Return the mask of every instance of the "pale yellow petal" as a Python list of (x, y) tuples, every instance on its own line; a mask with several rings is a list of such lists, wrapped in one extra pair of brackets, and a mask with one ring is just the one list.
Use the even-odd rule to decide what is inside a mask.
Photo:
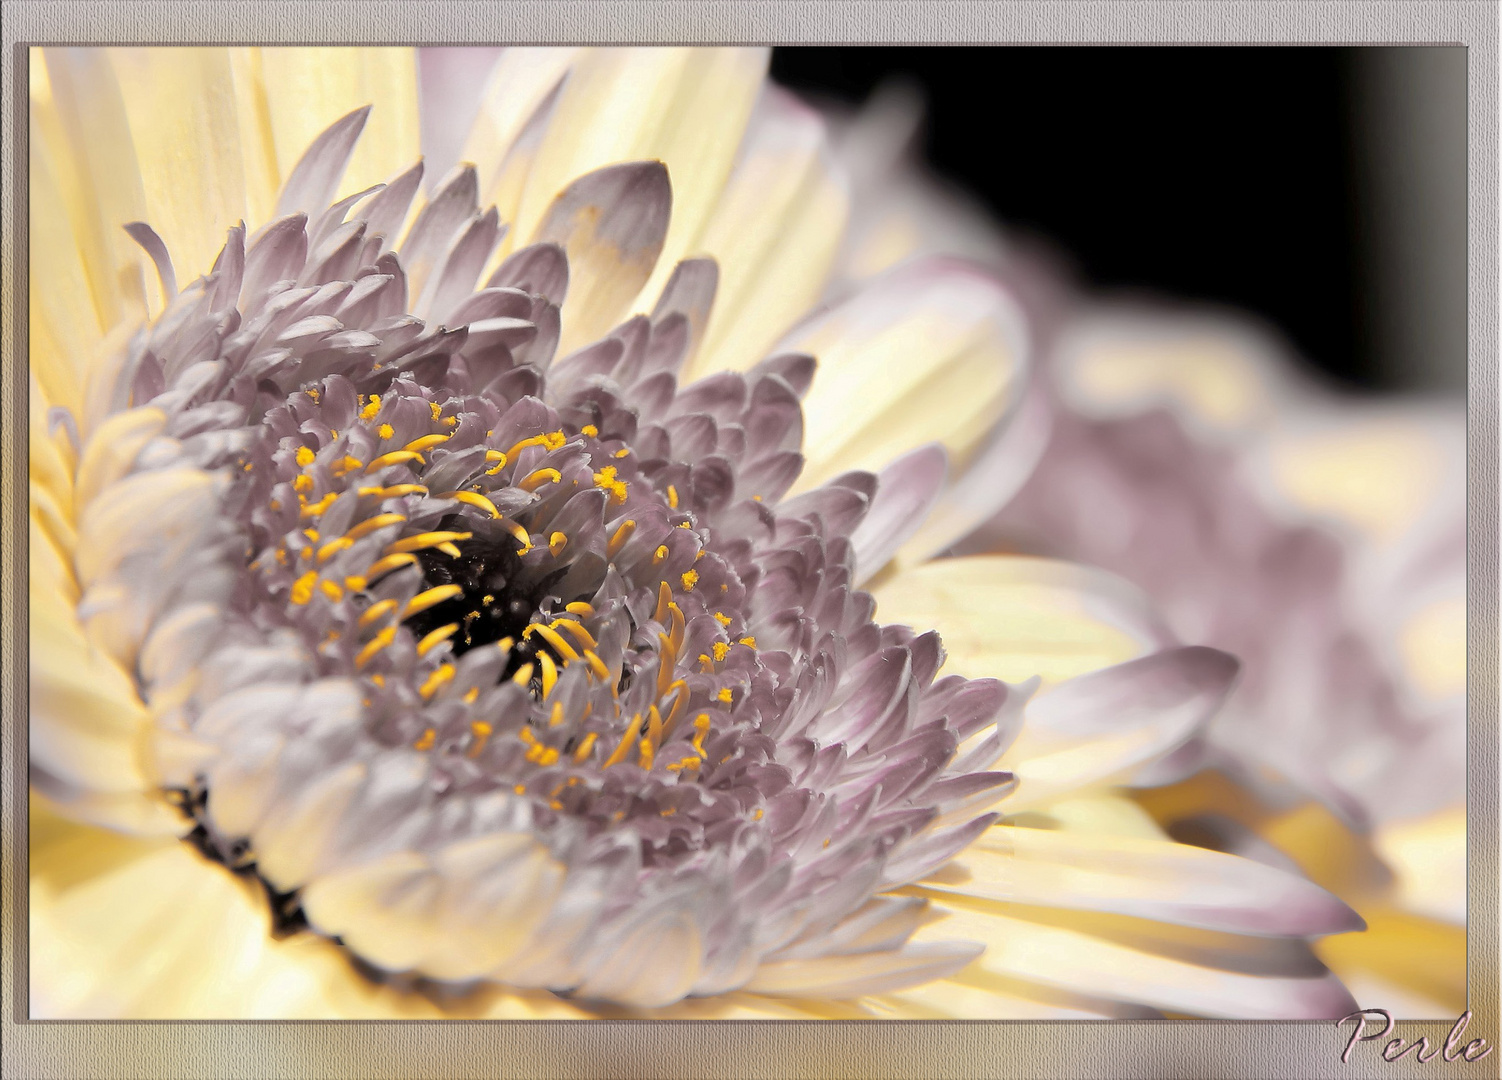
[(754, 115), (736, 166), (697, 243), (695, 251), (713, 257), (719, 266), (719, 285), (702, 346), (691, 361), (689, 373), (697, 377), (719, 370), (746, 370), (765, 357), (784, 332), (820, 298), (844, 231), (850, 203), (846, 181), (829, 162), (826, 132), (821, 117), (778, 89), (767, 85)]
[(236, 79), (229, 49), (185, 48), (115, 48), (108, 52), (120, 89), (144, 191), (147, 222), (167, 245), (180, 287), (209, 272), (231, 226), (241, 221), (259, 224), (251, 211), (265, 207), (275, 192), (267, 189), (268, 173), (256, 156), (263, 150), (257, 130), (241, 135), (242, 116), (255, 116), (259, 102), (241, 102), (240, 95), (258, 92)]
[(1462, 593), (1428, 601), (1411, 614), (1400, 629), (1399, 642), (1407, 682), (1432, 700), (1441, 701), (1464, 693), (1466, 682), (1466, 596)]
[(1026, 380), (1026, 340), (1021, 314), (1003, 287), (983, 274), (962, 264), (942, 262), (907, 265), (868, 285), (850, 299), (797, 328), (777, 344), (777, 351), (809, 353), (819, 361), (812, 386), (804, 398), (806, 466), (796, 488), (803, 491), (849, 469), (877, 469), (906, 451), (929, 442), (939, 442), (948, 453), (953, 475), (961, 474), (1019, 396)]
[(31, 484), (46, 490), (56, 506), (68, 517), (72, 517), (73, 497), (73, 449), (65, 431), (52, 432), (48, 414), (49, 404), (35, 378), (29, 379), (29, 446), (28, 469)]
[(1370, 905), (1361, 910), (1368, 924), (1365, 934), (1332, 936), (1317, 943), (1316, 950), (1322, 960), (1346, 981), (1356, 983), (1361, 976), (1373, 977), (1395, 985), (1410, 993), (1442, 1004), (1443, 1012), (1429, 1015), (1454, 1019), (1466, 1006), (1466, 931), (1463, 925), (1430, 919), (1382, 905)]
[(386, 181), (415, 162), (420, 155), (415, 51), (409, 48), (363, 47), (270, 47), (259, 49), (260, 67), (280, 182), (284, 181), (313, 140), (338, 119), (361, 106), (372, 106), (364, 131), (349, 162), (339, 193), (352, 193)]
[(510, 183), (502, 185), (507, 159), (532, 115), (557, 86), (582, 50), (565, 47), (511, 47), (502, 51), (481, 94), (481, 103), (459, 159), (476, 165), (482, 205), (496, 205), (503, 221), (513, 221), (521, 196), (527, 170), (519, 170)]
[(1018, 683), (1038, 674), (1047, 685), (1140, 656), (1162, 640), (1162, 632), (1138, 591), (1120, 579), (1100, 571), (1050, 560), (1005, 556), (980, 556), (936, 561), (901, 571), (874, 588), (878, 621), (939, 630), (948, 659), (943, 671), (975, 678), (992, 677)]
[(1373, 846), (1397, 878), (1395, 903), (1400, 907), (1416, 914), (1462, 926), (1466, 921), (1467, 879), (1466, 842), (1466, 805), (1457, 804), (1419, 819), (1388, 823), (1378, 827), (1372, 839)]

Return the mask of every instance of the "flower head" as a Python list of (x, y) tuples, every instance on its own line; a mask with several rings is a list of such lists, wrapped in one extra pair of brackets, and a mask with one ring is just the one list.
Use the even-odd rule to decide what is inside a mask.
[[(733, 262), (687, 255), (684, 221), (711, 234), (715, 169), (732, 217), (781, 196), (756, 189), (768, 156), (808, 161), (809, 117), (772, 95), (735, 158), (739, 133), (682, 174), (652, 158), (582, 168), (539, 204), (535, 186), (581, 160), (565, 120), (580, 118), (655, 64), (698, 93), (724, 79), (749, 109), (759, 73), (754, 55), (521, 52), (492, 82), (530, 102), (493, 170), (460, 166), (412, 211), (421, 165), (349, 194), (342, 180), (370, 114), (357, 108), (323, 131), (289, 171), (266, 225), (233, 227), (208, 272), (179, 292), (170, 248), (146, 223), (126, 226), (155, 264), (166, 306), (148, 325), (89, 364), (40, 449), (33, 601), (45, 610), (33, 673), (32, 784), (51, 809), (118, 828), (175, 834), (265, 891), (275, 931), (333, 942), (372, 979), (547, 990), (586, 1002), (649, 1008), (730, 992), (807, 1000), (867, 997), (932, 983), (971, 963), (982, 945), (919, 932), (941, 904), (1062, 905), (1236, 933), (1297, 937), (1350, 927), (1349, 912), (1313, 885), (1263, 866), (1142, 835), (1109, 839), (994, 825), (1000, 800), (1060, 825), (1070, 793), (1121, 778), (1185, 741), (1225, 695), (1235, 663), (1213, 650), (1178, 647), (1116, 587), (1049, 564), (944, 561), (886, 579), (876, 597), (914, 627), (948, 619), (981, 668), (1007, 647), (974, 643), (974, 619), (1008, 612), (945, 599), (957, 583), (989, 596), (1031, 589), (1105, 605), (1110, 623), (1049, 681), (1105, 666), (1039, 697), (1030, 736), (1018, 738), (1037, 658), (1015, 655), (1004, 680), (947, 674), (939, 634), (878, 621), (868, 582), (930, 514), (987, 479), (1021, 375), (1016, 312), (1003, 291), (971, 269), (944, 263), (902, 272), (798, 325), (715, 333), (722, 299), (763, 295)], [(1253, 1011), (1326, 1012), (1349, 1002), (1334, 980), (1288, 976)], [(1089, 945), (1054, 934), (1067, 992), (1089, 971)], [(1000, 642), (1053, 625), (1037, 612), (1022, 627), (988, 626)], [(69, 922), (37, 903), (51, 942), (68, 939)], [(1117, 998), (1174, 1008), (1175, 995), (1116, 991)], [(514, 205), (512, 221), (479, 200), (482, 187)], [(83, 697), (80, 662), (104, 679)], [(963, 482), (944, 486), (951, 456)]]

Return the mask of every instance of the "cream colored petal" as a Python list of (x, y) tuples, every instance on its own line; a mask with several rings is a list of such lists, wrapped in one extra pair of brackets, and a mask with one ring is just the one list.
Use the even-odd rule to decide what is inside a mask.
[(46, 49), (32, 60), (46, 65), (45, 89), (33, 88), (33, 137), (50, 157), (51, 176), (80, 254), (99, 328), (103, 331), (123, 321), (140, 319), (146, 312), (147, 259), (122, 229), (127, 222), (143, 220), (147, 209), (138, 166), (121, 95), (105, 49)]
[(896, 1018), (981, 1020), (990, 1019), (1044, 1020), (1085, 1020), (1126, 1018), (1134, 1012), (1114, 1002), (1102, 1001), (991, 973), (977, 963), (946, 979), (936, 980), (908, 990), (878, 997), (871, 1003), (878, 1008), (889, 1008)]
[(776, 87), (765, 84), (734, 170), (696, 246), (697, 252), (714, 257), (720, 268), (719, 286), (702, 345), (687, 370), (694, 378), (719, 370), (747, 370), (764, 357), (781, 335), (821, 297), (850, 212), (846, 180), (830, 163), (825, 126), (819, 115)]
[(258, 886), (237, 878), (178, 841), (139, 840), (61, 820), (34, 801), (31, 816), (30, 954), (32, 1016), (61, 1018), (408, 1019), (474, 1018), (521, 1019), (582, 1017), (586, 1014), (548, 994), (509, 993), (496, 987), (478, 990), (440, 1006), (431, 998), (374, 983), (354, 968), (345, 953), (328, 940), (307, 932), (278, 941), (269, 936), (268, 912)]
[(342, 196), (382, 183), (411, 165), (420, 155), (415, 51), (409, 48), (363, 47), (271, 47), (259, 49), (260, 73), (268, 104), (268, 118), (278, 169), (278, 183), (284, 181), (312, 141), (339, 118), (362, 106), (372, 106), (366, 127), (352, 155), (339, 190)]
[[(1001, 913), (1001, 904), (983, 911), (948, 908), (948, 917), (919, 931), (917, 937), (933, 939), (962, 936), (987, 943), (987, 951), (975, 966), (988, 973), (1081, 994), (1207, 1017), (1255, 1019), (1336, 1019), (1350, 1011), (1351, 998), (1338, 981), (1316, 965), (1306, 974), (1248, 974), (1225, 966), (1217, 967), (1182, 959), (1151, 946), (1151, 936), (1135, 945), (1070, 928)], [(1239, 966), (1256, 969), (1256, 961), (1242, 960)]]
[(1457, 594), (1432, 600), (1422, 605), (1408, 617), (1398, 633), (1406, 682), (1432, 701), (1452, 699), (1464, 693), (1466, 680), (1466, 596), (1457, 590)]
[(1465, 925), (1467, 899), (1466, 806), (1457, 804), (1420, 819), (1384, 824), (1376, 830), (1372, 844), (1397, 878), (1396, 903), (1407, 911), (1457, 925)]
[(458, 159), (476, 165), (483, 205), (496, 205), (504, 221), (513, 220), (525, 178), (525, 172), (508, 188), (511, 198), (502, 200), (497, 188), (503, 173), (502, 166), (528, 121), (561, 80), (582, 50), (565, 47), (511, 47), (503, 50), (482, 90), (478, 111)]
[(911, 263), (869, 284), (845, 302), (799, 326), (777, 344), (776, 351), (809, 353), (819, 361), (814, 380), (804, 399), (806, 466), (794, 490), (805, 490), (849, 469), (877, 469), (907, 450), (928, 442), (939, 442), (949, 455), (952, 475), (961, 475), (1019, 397), (1025, 384), (1028, 348), (1022, 315), (1003, 287), (979, 271), (954, 261)]
[(226, 230), (241, 221), (258, 224), (251, 211), (262, 208), (275, 196), (265, 164), (253, 158), (264, 151), (257, 132), (241, 137), (241, 115), (256, 113), (257, 102), (241, 103), (239, 94), (256, 91), (236, 79), (229, 49), (216, 48), (119, 48), (109, 50), (140, 172), (146, 206), (145, 220), (166, 244), (181, 286), (208, 272), (225, 241)]
[(1255, 861), (1171, 841), (1060, 830), (998, 826), (985, 831), (961, 856), (957, 865), (970, 874), (969, 880), (931, 886), (935, 890), (1026, 904), (1111, 912), (1199, 928), (1271, 936), (1303, 937), (1361, 929), (1361, 921), (1343, 903), (1306, 879)]
[(52, 432), (48, 414), (49, 403), (34, 376), (29, 382), (29, 427), (28, 438), (29, 450), (28, 467), (30, 483), (47, 491), (54, 503), (67, 517), (71, 518), (73, 505), (73, 480), (74, 455), (70, 440), (64, 431)]
[(1140, 656), (1167, 640), (1167, 634), (1139, 592), (1123, 580), (1095, 569), (1049, 560), (1008, 556), (982, 556), (939, 560), (903, 570), (873, 588), (878, 621), (939, 630), (948, 659), (943, 671), (975, 678), (993, 677), (1016, 683), (1040, 674), (1045, 686)]
[[(680, 257), (701, 253), (691, 248), (726, 183), (767, 65), (768, 50), (719, 48), (594, 49), (576, 61), (557, 101), (516, 212), (515, 244), (532, 237), (558, 193), (575, 178), (613, 163), (655, 159), (666, 165), (673, 188), (673, 213), (658, 270), (633, 306), (646, 311)], [(590, 340), (590, 328), (571, 330), (565, 317), (563, 351)], [(605, 329), (632, 310), (629, 297), (605, 324)]]

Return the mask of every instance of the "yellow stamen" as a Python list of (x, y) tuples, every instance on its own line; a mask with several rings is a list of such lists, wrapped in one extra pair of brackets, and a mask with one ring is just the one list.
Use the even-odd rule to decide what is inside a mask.
[(542, 468), (533, 472), (516, 484), (516, 486), (529, 493), (549, 483), (556, 483), (561, 481), (561, 474), (554, 468)]
[(400, 619), (407, 619), (449, 599), (462, 595), (464, 590), (460, 585), (446, 584), (429, 589), (414, 596), (409, 600), (403, 609)]
[(701, 713), (695, 718), (694, 725), (696, 733), (691, 741), (694, 749), (700, 756), (704, 756), (703, 742), (709, 731), (711, 723), (708, 713)]
[(639, 749), (639, 763), (643, 769), (650, 770), (652, 766), (654, 755), (652, 738), (648, 737), (641, 738)]
[(550, 553), (555, 557), (564, 550), (568, 543), (568, 538), (566, 534), (560, 531), (556, 531), (550, 534), (548, 546)]
[[(398, 513), (386, 513), (376, 515), (365, 520), (349, 529), (344, 535), (344, 539), (351, 541), (357, 541), (382, 528), (392, 525), (401, 523), (407, 520), (406, 516)], [(366, 489), (361, 489), (363, 494)]]
[(659, 545), (654, 552), (652, 560), (654, 565), (660, 564), (668, 557), (669, 551), (667, 545)]
[(597, 734), (594, 732), (589, 732), (584, 738), (574, 753), (573, 757), (576, 762), (582, 762), (587, 758), (597, 739)]
[(579, 642), (582, 648), (591, 649), (597, 646), (596, 640), (583, 625), (573, 620), (560, 618), (549, 624), (551, 627), (566, 630)]
[(410, 494), (428, 494), (428, 490), (425, 486), (416, 484), (399, 484), (382, 487), (376, 486), (361, 487), (357, 489), (358, 495), (362, 497), (374, 496), (383, 499), (402, 496)]
[(471, 687), (462, 697), (463, 702), (467, 704), (471, 704), (476, 701), (479, 695), (480, 691), (479, 687)]
[(478, 508), (487, 511), (492, 518), (499, 518), (501, 514), (491, 501), (485, 496), (473, 491), (454, 491), (437, 495), (436, 498), (447, 499), (453, 499)]
[(648, 711), (648, 733), (647, 738), (655, 745), (660, 745), (663, 728), (663, 721), (657, 705), (651, 705)]
[(411, 441), (402, 447), (403, 452), (420, 453), (448, 441), (451, 436), (447, 434), (430, 434)]
[(719, 701), (726, 703), (732, 702), (733, 698), (733, 694), (730, 688), (722, 688), (716, 696)]
[(581, 659), (580, 654), (559, 634), (549, 626), (539, 623), (529, 624), (524, 633), (524, 638), (534, 632), (540, 636), (559, 653), (565, 662), (575, 661)]
[(753, 636), (748, 635), (741, 638), (738, 643), (753, 649), (756, 649), (756, 640)]
[(295, 458), (296, 462), (300, 467), (305, 468), (313, 464), (316, 455), (313, 450), (306, 446), (299, 446), (295, 453)]
[(461, 551), (453, 544), (449, 542), (443, 542), (438, 544), (434, 545), (436, 549), (446, 554), (455, 559), (461, 557)]
[(311, 601), (318, 576), (316, 572), (310, 570), (297, 579), (292, 586), (290, 597), (290, 602), (297, 605), (302, 605)]
[(374, 563), (364, 572), (367, 579), (374, 579), (403, 566), (417, 564), (418, 560), (413, 554), (399, 553), (385, 556)]
[(394, 428), (388, 423), (383, 423), (377, 429), (378, 438), (384, 439), (391, 439), (394, 435)]
[(436, 738), (436, 730), (428, 727), (413, 745), (414, 750), (425, 751), (430, 749), (434, 745)]
[(424, 700), (429, 700), (440, 689), (454, 678), (455, 666), (445, 662), (436, 669), (426, 678), (419, 691)]
[(470, 725), (475, 741), (467, 753), (468, 757), (475, 758), (483, 751), (493, 728), (489, 723), (479, 720), (473, 720)]
[(343, 597), (343, 589), (338, 583), (328, 580), (320, 582), (319, 587), (330, 600), (336, 602), (340, 601)]
[(668, 615), (672, 605), (672, 596), (670, 588), (666, 581), (660, 581), (657, 602), (654, 612), (654, 621), (665, 625), (668, 621)]
[(667, 486), (666, 493), (669, 507), (675, 509), (679, 506), (679, 498), (675, 486), (671, 484)]
[(586, 424), (581, 429), (581, 434), (587, 437), (593, 438), (598, 436), (598, 430), (596, 426), (592, 424)]
[(564, 717), (564, 709), (561, 702), (554, 702), (550, 710), (549, 727), (556, 727), (562, 724)]
[(608, 768), (621, 762), (630, 750), (637, 737), (641, 723), (642, 716), (638, 713), (633, 716), (616, 748), (604, 762), (603, 767)]
[(440, 404), (436, 402), (429, 402), (431, 418), (434, 420), (438, 420), (442, 413), (442, 408)]
[(576, 601), (570, 603), (565, 606), (565, 610), (574, 614), (580, 615), (586, 618), (592, 618), (595, 613), (593, 607), (589, 603), (582, 601)]
[(365, 473), (369, 474), (391, 465), (403, 462), (415, 461), (422, 465), (425, 461), (419, 453), (406, 450), (397, 450), (379, 456), (370, 462), (365, 469)]
[(628, 456), (630, 452), (629, 448), (624, 447), (614, 452), (613, 457), (618, 459), (622, 459)]
[(730, 647), (727, 643), (721, 642), (715, 642), (712, 647), (714, 655), (714, 659), (718, 662), (723, 662), (729, 652)]
[(557, 682), (558, 674), (556, 663), (548, 653), (542, 652), (537, 655), (541, 670), (542, 700), (546, 700)]
[(676, 663), (676, 647), (669, 635), (659, 633), (659, 665), (657, 689), (656, 697), (660, 699), (666, 694), (667, 687), (672, 682)]
[(352, 592), (358, 592), (362, 591), (366, 588), (368, 583), (364, 577), (357, 575), (349, 575), (344, 578), (344, 585), (346, 589)]
[(352, 546), (354, 541), (346, 536), (331, 541), (321, 546), (317, 552), (317, 561), (321, 564), (325, 562), (335, 554)]
[(617, 527), (607, 545), (607, 558), (612, 559), (616, 556), (635, 530), (636, 524), (635, 520), (627, 519)]
[(426, 635), (418, 642), (416, 651), (419, 656), (424, 655), (453, 635), (459, 628), (459, 623), (451, 623), (438, 628)]
[(713, 612), (714, 617), (722, 626), (727, 627), (729, 626), (732, 620), (730, 616), (726, 615), (722, 612)]
[(346, 455), (332, 468), (333, 474), (337, 477), (341, 477), (355, 470), (363, 467), (364, 463), (350, 455)]
[(592, 650), (586, 649), (583, 658), (593, 675), (600, 680), (609, 680), (610, 672), (600, 657)]
[(695, 757), (684, 757), (678, 761), (667, 765), (666, 770), (675, 772), (686, 769), (695, 769), (699, 768), (701, 763), (699, 758)]
[(534, 670), (534, 666), (531, 662), (522, 665), (512, 677), (513, 683), (522, 686), (526, 686), (530, 681)]
[(355, 658), (355, 665), (357, 669), (363, 668), (376, 654), (392, 643), (396, 634), (396, 626), (389, 626), (377, 633), (361, 650)]
[(663, 721), (663, 731), (667, 732), (673, 729), (679, 716), (685, 711), (690, 696), (685, 680), (676, 680), (668, 687), (668, 693), (674, 695), (674, 702)]
[(360, 418), (365, 421), (373, 420), (379, 412), (381, 405), (381, 399), (379, 395), (372, 394), (369, 399), (369, 403), (364, 406), (360, 414)]
[(383, 554), (393, 554), (411, 552), (437, 546), (455, 540), (466, 540), (471, 538), (473, 534), (469, 532), (433, 531), (418, 534), (400, 539), (387, 546)]
[(315, 485), (312, 476), (305, 473), (297, 475), (293, 480), (292, 484), (294, 491), (300, 494), (305, 494), (312, 491)]
[(393, 599), (384, 599), (373, 604), (357, 619), (357, 626), (363, 628), (379, 620), (396, 609), (397, 601)]
[(691, 591), (697, 583), (699, 579), (699, 575), (697, 571), (690, 569), (681, 575), (682, 584), (685, 591)]
[(485, 457), (486, 462), (499, 462), (503, 465), (507, 460), (507, 456), (504, 452), (494, 449), (487, 449)]

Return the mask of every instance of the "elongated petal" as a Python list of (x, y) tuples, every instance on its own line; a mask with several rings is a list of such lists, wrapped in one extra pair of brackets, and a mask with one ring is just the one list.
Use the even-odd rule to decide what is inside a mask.
[(941, 446), (929, 445), (903, 456), (881, 471), (876, 494), (867, 513), (851, 537), (856, 553), (857, 572), (854, 584), (860, 585), (881, 569), (911, 535), (918, 530), (943, 488), (948, 459)]
[(1026, 381), (1027, 346), (1020, 313), (1002, 286), (982, 273), (957, 262), (937, 261), (906, 265), (863, 288), (851, 298), (796, 328), (778, 344), (778, 350), (810, 353), (819, 361), (812, 386), (804, 400), (808, 419), (803, 451), (809, 463), (798, 483), (803, 490), (848, 469), (878, 467), (909, 447), (934, 440), (944, 447), (956, 469), (964, 469), (1019, 397)]

